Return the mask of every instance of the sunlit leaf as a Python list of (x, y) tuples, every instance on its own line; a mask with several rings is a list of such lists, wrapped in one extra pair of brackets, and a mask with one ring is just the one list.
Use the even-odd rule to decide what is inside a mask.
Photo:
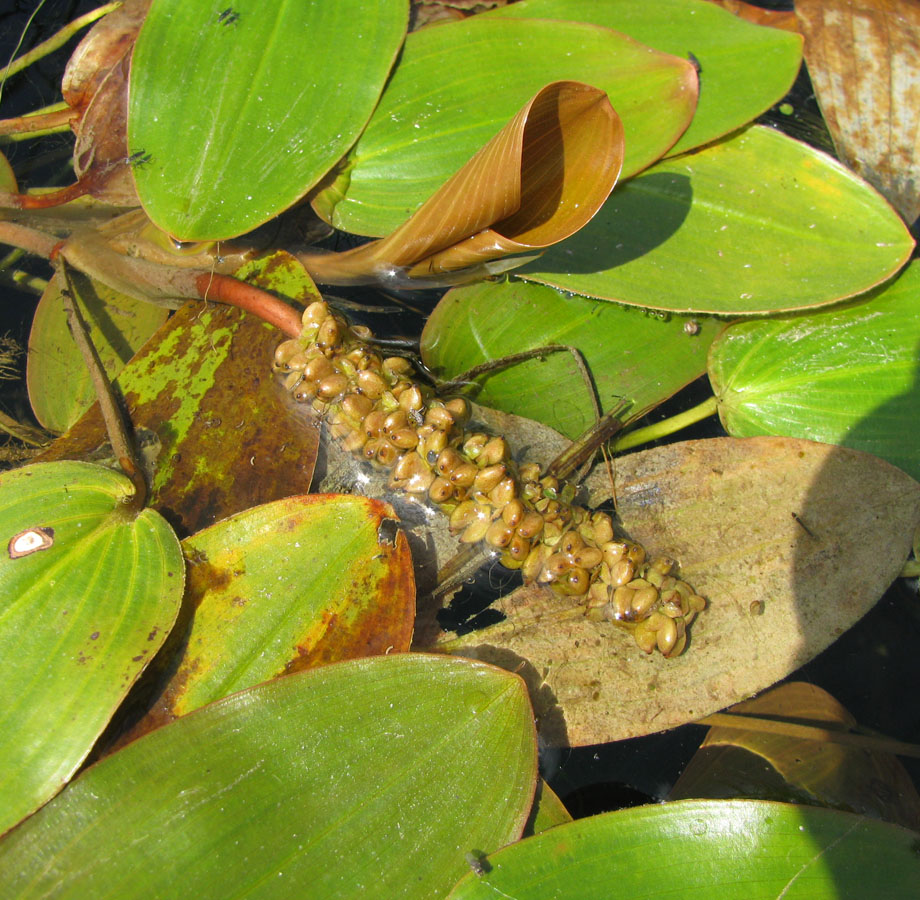
[(680, 158), (661, 162), (644, 174), (619, 187), (587, 227), (515, 274), (589, 296), (657, 309), (739, 315), (782, 311), (823, 305), (864, 292), (893, 275), (908, 259), (914, 244), (902, 221), (874, 190), (830, 157), (768, 128), (756, 126), (731, 139)]
[(564, 824), (573, 820), (566, 807), (545, 781), (541, 780), (538, 785), (530, 822), (525, 830), (525, 837), (540, 833), (561, 824)]
[[(87, 367), (72, 337), (62, 303), (59, 277), (55, 274), (41, 297), (32, 322), (27, 363), (27, 382), (31, 404), (37, 420), (48, 430), (62, 433), (75, 423), (96, 398)], [(109, 378), (114, 378), (139, 348), (167, 319), (167, 310), (124, 295), (74, 272), (71, 279), (82, 314), (90, 328), (90, 336)]]
[(191, 617), (171, 649), (181, 657), (170, 662), (167, 683), (153, 710), (139, 726), (140, 733), (212, 701), (275, 676), (326, 663), (390, 652), (403, 652), (409, 649), (415, 612), (412, 561), (404, 535), (398, 532), (391, 508), (380, 501), (351, 496), (315, 495), (292, 497), (242, 512), (184, 540), (182, 549), (189, 562), (189, 581), (186, 599)]
[(805, 50), (809, 71), (821, 109), (842, 160), (886, 195), (909, 223), (920, 215), (920, 84), (916, 64), (920, 48), (920, 8), (911, 0), (796, 0), (796, 12), (806, 39)]
[[(544, 286), (513, 281), (474, 284), (454, 289), (443, 298), (426, 323), (421, 342), (423, 360), (443, 379), (450, 379), (486, 361), (553, 344), (575, 346), (583, 356), (596, 387), (602, 409), (609, 410), (622, 398), (630, 402), (630, 415), (657, 404), (704, 372), (707, 349), (722, 325), (713, 319), (702, 319), (685, 331), (688, 320), (674, 319), (561, 293)], [(495, 370), (477, 380), (482, 384), (477, 402), (541, 421), (574, 439), (595, 423), (589, 391), (571, 353), (556, 352)]]
[(917, 353), (920, 346), (920, 267), (915, 262), (892, 285), (867, 302), (806, 316), (734, 324), (712, 346), (709, 368), (712, 385), (719, 400), (720, 416), (727, 432), (739, 437), (769, 433), (821, 440), (868, 451), (894, 463), (916, 478), (920, 478), (920, 360)]
[(6, 830), (58, 792), (77, 769), (132, 684), (162, 644), (177, 614), (184, 583), (184, 564), (177, 539), (163, 519), (150, 509), (135, 515), (127, 507), (135, 489), (123, 475), (83, 462), (32, 465), (0, 475), (0, 597), (0, 654), (5, 669), (0, 686), (0, 833)]
[(450, 900), (485, 900), (503, 896), (523, 900), (579, 900), (586, 897), (618, 896), (638, 900), (679, 896), (688, 900), (743, 898), (747, 900), (805, 900), (876, 897), (901, 900), (914, 898), (920, 874), (916, 832), (846, 813), (759, 801), (688, 801), (630, 809), (579, 820), (508, 847), (488, 858), (489, 870), (480, 877), (471, 873), (450, 893)]
[(60, 898), (143, 898), (177, 896), (222, 900), (232, 896), (271, 898), (441, 898), (468, 867), (466, 852), (490, 852), (520, 836), (531, 802), (536, 774), (536, 748), (527, 696), (518, 678), (486, 666), (417, 655), (396, 654), (327, 666), (275, 680), (223, 700), (140, 739), (91, 768), (60, 797), (0, 843), (0, 882), (5, 900), (47, 896)]
[[(117, 381), (145, 456), (152, 492), (150, 501), (184, 536), (251, 506), (309, 490), (318, 440), (316, 431), (291, 418), (279, 401), (279, 390), (270, 374), (270, 362), (281, 333), (258, 319), (229, 307), (191, 302), (176, 313), (124, 370)], [(42, 456), (42, 460), (92, 456), (104, 460), (112, 456), (97, 407), (93, 408)]]
[(368, 125), (334, 184), (314, 201), (317, 210), (335, 226), (351, 232), (380, 236), (399, 226), (456, 171), (506, 124), (534, 94), (552, 81), (579, 81), (606, 91), (625, 128), (624, 178), (658, 159), (687, 127), (696, 104), (696, 74), (689, 62), (657, 52), (609, 30), (588, 25), (542, 21), (505, 21), (478, 16), (459, 22), (440, 25), (409, 34), (398, 65)]
[(463, 269), (466, 280), (493, 272), (496, 261), (545, 247), (572, 235), (592, 218), (613, 190), (623, 162), (623, 126), (603, 91), (582, 83), (568, 81), (549, 84), (528, 101), (512, 120), (424, 203), (409, 220), (385, 238), (335, 255), (327, 252), (299, 255), (315, 279), (324, 283), (353, 283), (367, 276), (424, 279)]
[[(802, 740), (783, 733), (784, 723), (824, 726), (828, 730), (846, 733), (858, 724), (851, 714), (823, 689), (807, 683), (791, 682), (777, 686), (754, 699), (734, 705), (728, 712), (739, 715), (738, 728), (712, 727), (670, 793), (671, 799), (710, 797), (720, 799), (739, 797), (786, 800), (834, 807), (917, 829), (920, 824), (920, 797), (905, 767), (890, 753), (824, 740)], [(776, 723), (776, 731), (744, 730), (744, 715), (764, 717)]]
[(185, 240), (227, 238), (250, 230), (299, 200), (323, 176), (355, 140), (373, 110), (406, 29), (408, 5), (404, 0), (337, 0), (333, 3), (284, 2), (267, 5), (259, 0), (237, 0), (225, 9), (209, 0), (160, 0), (154, 3), (137, 40), (131, 68), (128, 132), (129, 151), (150, 158), (133, 169), (142, 203), (153, 221), (165, 230)]
[(583, 608), (540, 587), (523, 588), (500, 602), (505, 621), (459, 638), (444, 639), (442, 649), (498, 663), (519, 672), (528, 682), (543, 736), (549, 743), (576, 745), (600, 743), (662, 730), (697, 719), (766, 688), (811, 659), (867, 612), (901, 570), (920, 516), (920, 486), (900, 470), (859, 451), (786, 438), (720, 439), (683, 442), (616, 459), (616, 506), (627, 533), (653, 553), (679, 560), (681, 576), (708, 600), (708, 607), (692, 623), (687, 651), (675, 659), (644, 655), (628, 632), (611, 623), (586, 619)]
[(712, 141), (748, 123), (787, 93), (799, 71), (803, 42), (799, 35), (751, 25), (703, 0), (658, 0), (638, 3), (633, 0), (523, 0), (491, 12), (490, 16), (544, 18), (585, 22), (617, 30), (649, 46), (682, 58), (695, 58), (700, 67), (700, 98), (692, 122), (668, 154), (673, 155)]

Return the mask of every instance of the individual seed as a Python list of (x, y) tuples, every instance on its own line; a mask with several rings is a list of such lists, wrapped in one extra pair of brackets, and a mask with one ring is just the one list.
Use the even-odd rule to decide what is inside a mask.
[(570, 563), (564, 554), (556, 553), (552, 553), (546, 560), (538, 580), (543, 581), (553, 581), (560, 577), (570, 567)]
[(682, 610), (679, 603), (671, 602), (662, 602), (659, 607), (660, 612), (672, 619), (682, 618), (685, 614)]
[(504, 477), (488, 494), (489, 498), (497, 507), (502, 508), (509, 502), (515, 498), (517, 488), (515, 480), (511, 477)]
[(474, 482), (474, 488), (478, 491), (487, 493), (491, 490), (505, 477), (507, 470), (505, 465), (501, 464), (496, 465), (483, 468), (478, 473)]
[(651, 611), (659, 599), (658, 591), (653, 587), (650, 586), (637, 589), (632, 600), (631, 608), (634, 619), (640, 620), (646, 617)]
[(453, 496), (454, 488), (452, 484), (445, 478), (438, 476), (433, 481), (429, 489), (429, 497), (436, 503), (444, 503)]
[(657, 644), (657, 633), (649, 627), (649, 620), (647, 619), (639, 623), (633, 632), (634, 638), (638, 646), (647, 654), (651, 654), (654, 650)]
[(559, 550), (560, 552), (571, 555), (586, 546), (584, 540), (576, 531), (570, 531), (565, 533), (560, 543)]
[(676, 564), (674, 560), (668, 557), (654, 557), (649, 564), (650, 569), (660, 572), (662, 576), (667, 576), (672, 574)]
[(412, 374), (412, 366), (409, 361), (402, 357), (391, 357), (383, 360), (382, 365), (383, 369), (392, 376), (398, 376)]
[(612, 583), (615, 586), (624, 585), (632, 581), (635, 572), (635, 568), (632, 562), (627, 559), (622, 559), (614, 565), (610, 567), (611, 571)]
[(525, 508), (520, 500), (515, 499), (506, 504), (502, 511), (502, 519), (509, 525), (516, 529), (521, 522), (525, 512)]
[(543, 542), (551, 547), (555, 547), (562, 538), (563, 530), (563, 524), (557, 521), (548, 521), (544, 520), (542, 535)]
[(503, 437), (492, 437), (484, 445), (481, 452), (476, 458), (476, 463), (482, 467), (494, 465), (503, 462), (509, 455), (508, 447)]
[(383, 431), (389, 435), (409, 426), (408, 417), (405, 410), (399, 409), (388, 414), (385, 418), (383, 426)]
[(678, 591), (679, 593), (689, 601), (690, 596), (694, 593), (691, 587), (685, 582), (677, 579), (674, 585), (674, 590)]
[(365, 369), (358, 372), (356, 376), (356, 385), (361, 392), (372, 400), (378, 399), (387, 389), (386, 383), (380, 375), (370, 369)]
[(598, 581), (593, 581), (589, 587), (585, 603), (586, 608), (586, 612), (593, 620), (598, 621), (606, 617), (601, 609), (609, 604), (609, 594), (605, 585)]
[(616, 618), (620, 620), (629, 620), (632, 616), (632, 602), (636, 592), (632, 589), (624, 585), (615, 588), (612, 600)]
[(361, 325), (352, 325), (350, 328), (353, 336), (360, 341), (367, 341), (373, 337), (373, 332), (369, 327)]
[(347, 452), (356, 453), (362, 449), (368, 439), (367, 435), (360, 429), (356, 429), (344, 438), (342, 446)]
[(613, 540), (614, 532), (612, 521), (608, 514), (601, 512), (596, 514), (592, 517), (593, 535), (594, 542), (599, 546)]
[(375, 457), (376, 461), (388, 468), (393, 467), (401, 457), (400, 450), (387, 440), (380, 439)]
[[(680, 627), (678, 627), (678, 638), (671, 651), (665, 654), (666, 658), (674, 658), (682, 654), (686, 646), (687, 640), (686, 631), (681, 631)], [(675, 620), (676, 623), (681, 624), (680, 620)]]
[(420, 410), (424, 407), (424, 400), (421, 389), (416, 385), (411, 385), (408, 389), (404, 390), (398, 397), (400, 406), (405, 410), (416, 412)]
[(300, 371), (302, 372), (313, 357), (308, 355), (305, 353), (297, 353), (288, 360), (287, 367), (293, 370)]
[(519, 471), (522, 482), (539, 482), (541, 471), (539, 465), (534, 463), (530, 463), (522, 466)]
[(542, 544), (536, 544), (527, 556), (522, 567), (522, 574), (525, 582), (532, 582), (536, 580), (542, 570), (544, 561), (549, 554), (548, 548)]
[(429, 471), (427, 466), (421, 458), (415, 453), (404, 453), (396, 464), (394, 470), (393, 477), (400, 481), (407, 481), (414, 476), (420, 473)]
[(371, 460), (376, 458), (377, 451), (381, 443), (386, 443), (385, 439), (379, 438), (370, 438), (362, 449), (362, 454), (366, 459)]
[(538, 513), (534, 511), (526, 511), (518, 526), (517, 531), (520, 536), (531, 540), (537, 537), (543, 529), (544, 523), (543, 517)]
[(316, 344), (322, 348), (331, 347), (335, 347), (339, 344), (341, 336), (341, 329), (335, 317), (328, 317), (320, 324), (316, 339)]
[(342, 399), (341, 404), (343, 411), (353, 420), (362, 421), (373, 409), (373, 403), (368, 397), (353, 393), (349, 393)]
[(646, 556), (645, 550), (640, 544), (631, 543), (627, 550), (627, 557), (636, 567), (640, 566), (644, 563)]
[(330, 361), (323, 356), (318, 356), (311, 360), (304, 369), (304, 375), (307, 379), (318, 382), (331, 375), (335, 374), (334, 366)]
[(462, 427), (470, 418), (471, 410), (470, 405), (466, 399), (461, 397), (454, 397), (444, 402), (445, 409), (450, 413), (455, 423), (458, 427)]
[(680, 616), (686, 615), (689, 610), (689, 604), (687, 598), (685, 598), (677, 591), (673, 589), (669, 589), (660, 593), (662, 605), (677, 609)]
[(580, 566), (574, 566), (567, 570), (557, 584), (563, 594), (567, 596), (581, 596), (587, 593), (591, 581), (589, 573)]
[(302, 372), (296, 371), (291, 371), (285, 378), (283, 384), (286, 391), (293, 391), (303, 380), (303, 376)]
[(612, 541), (604, 544), (601, 548), (604, 554), (604, 559), (608, 566), (612, 568), (625, 557), (627, 549), (625, 542)]
[(663, 616), (661, 624), (656, 629), (657, 646), (661, 653), (667, 656), (671, 653), (677, 643), (678, 633), (674, 619)]
[(509, 545), (514, 537), (514, 530), (500, 519), (490, 524), (485, 534), (485, 541), (490, 545), (498, 549), (503, 549)]
[(695, 594), (691, 594), (689, 601), (690, 610), (698, 613), (704, 611), (707, 605), (707, 601), (702, 596)]
[(490, 522), (488, 516), (484, 516), (471, 523), (463, 532), (460, 537), (460, 541), (464, 543), (477, 543), (484, 538), (490, 526)]
[(479, 469), (472, 463), (466, 463), (464, 462), (453, 469), (448, 477), (452, 484), (461, 487), (467, 487), (472, 486)]
[(461, 503), (454, 509), (450, 516), (449, 523), (450, 530), (455, 533), (464, 529), (471, 523), (477, 520), (479, 516), (478, 510), (480, 505), (468, 500)]
[(374, 410), (364, 418), (363, 424), (363, 428), (366, 435), (371, 438), (379, 437), (382, 432), (385, 422), (386, 416), (382, 411)]
[(489, 440), (488, 436), (482, 433), (473, 433), (464, 439), (462, 448), (465, 455), (472, 460), (477, 460), (483, 448)]
[(274, 353), (273, 364), (278, 370), (285, 371), (290, 368), (289, 360), (302, 352), (301, 342), (297, 339), (290, 339), (279, 344)]
[(394, 445), (402, 449), (413, 450), (418, 444), (418, 435), (416, 431), (409, 427), (398, 430), (394, 433), (390, 435), (390, 439)]
[(553, 498), (557, 496), (559, 489), (559, 480), (553, 476), (546, 476), (540, 479), (540, 483), (544, 491), (544, 495)]
[(430, 491), (430, 487), (435, 479), (434, 473), (427, 469), (414, 473), (405, 483), (404, 490), (411, 494), (424, 494)]
[(330, 399), (340, 396), (348, 387), (348, 380), (345, 375), (337, 374), (333, 374), (322, 379), (318, 386), (318, 393), (321, 398)]
[(431, 406), (428, 410), (425, 416), (425, 423), (435, 427), (446, 432), (450, 432), (454, 425), (454, 418), (450, 412), (442, 406)]
[(353, 363), (345, 357), (339, 357), (334, 360), (334, 366), (337, 372), (346, 376), (350, 382), (355, 382), (358, 372)]
[(454, 470), (467, 463), (457, 451), (452, 448), (446, 448), (441, 450), (436, 460), (435, 467), (438, 472), (445, 477), (449, 477)]
[(293, 399), (297, 402), (305, 402), (316, 397), (317, 391), (317, 385), (314, 381), (304, 380), (292, 391)]
[(521, 563), (525, 561), (531, 551), (531, 542), (523, 537), (519, 534), (514, 534), (509, 543), (506, 551), (509, 556), (514, 560)]
[(449, 440), (448, 434), (444, 431), (438, 429), (433, 431), (423, 440), (422, 449), (423, 454), (432, 464), (447, 447)]
[(303, 312), (302, 317), (302, 323), (306, 326), (320, 326), (324, 320), (330, 316), (330, 311), (328, 306), (325, 302), (319, 301), (315, 301), (307, 306)]
[(571, 556), (572, 561), (574, 564), (590, 570), (600, 565), (603, 559), (603, 554), (597, 547), (583, 547)]

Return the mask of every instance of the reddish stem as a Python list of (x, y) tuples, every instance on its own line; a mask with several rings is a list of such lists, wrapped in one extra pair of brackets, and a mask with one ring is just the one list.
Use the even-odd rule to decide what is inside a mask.
[(230, 276), (210, 273), (204, 273), (196, 277), (195, 283), (201, 299), (218, 301), (238, 307), (257, 316), (267, 322), (277, 327), (290, 337), (300, 336), (302, 326), (300, 314), (295, 309), (269, 293)]

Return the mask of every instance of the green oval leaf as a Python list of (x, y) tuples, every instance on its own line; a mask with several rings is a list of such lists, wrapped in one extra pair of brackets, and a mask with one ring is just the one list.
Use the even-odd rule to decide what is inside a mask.
[(133, 169), (140, 199), (151, 219), (167, 232), (186, 240), (224, 239), (248, 231), (290, 206), (319, 181), (355, 140), (373, 110), (405, 32), (407, 16), (406, 0), (337, 0), (333, 3), (305, 3), (298, 0), (267, 4), (259, 0), (237, 0), (225, 9), (209, 0), (157, 0), (146, 17), (134, 50), (129, 91), (128, 140), (131, 155), (143, 154)]
[[(96, 398), (87, 367), (71, 335), (62, 303), (59, 278), (56, 274), (49, 282), (38, 304), (30, 331), (27, 365), (27, 383), (31, 405), (39, 423), (49, 431), (64, 432), (75, 423)], [(142, 344), (166, 321), (168, 310), (120, 293), (77, 272), (71, 274), (75, 298), (90, 329), (90, 336), (109, 378), (115, 378)]]
[(540, 259), (515, 272), (519, 276), (594, 297), (656, 309), (736, 315), (775, 312), (825, 305), (869, 290), (895, 273), (907, 260), (915, 243), (901, 220), (883, 198), (857, 176), (826, 155), (768, 128), (755, 126), (736, 137), (678, 159), (662, 161), (646, 173), (617, 188), (595, 218), (576, 235), (549, 249)]
[[(686, 321), (564, 294), (540, 285), (509, 281), (481, 283), (453, 289), (441, 300), (426, 324), (420, 344), (424, 361), (440, 377), (450, 379), (481, 363), (552, 344), (576, 346), (587, 363), (604, 410), (612, 409), (621, 398), (630, 401), (629, 415), (656, 405), (704, 372), (707, 349), (722, 325), (706, 318), (685, 332)], [(483, 385), (476, 402), (540, 421), (574, 439), (596, 422), (588, 389), (571, 353), (556, 352), (493, 371), (477, 380)]]
[(672, 146), (692, 117), (697, 95), (695, 71), (688, 62), (652, 50), (610, 30), (582, 24), (531, 20), (511, 21), (475, 17), (409, 34), (400, 61), (364, 133), (349, 155), (346, 169), (317, 205), (336, 227), (359, 234), (382, 235), (399, 226), (445, 181), (504, 126), (533, 95), (551, 81), (582, 81), (606, 91), (624, 126), (626, 155), (622, 178), (645, 168)]
[(778, 434), (840, 444), (870, 452), (897, 465), (916, 478), (920, 478), (920, 404), (918, 347), (920, 343), (920, 266), (915, 261), (892, 285), (867, 302), (807, 316), (734, 324), (712, 345), (709, 370), (723, 425), (731, 435), (742, 437), (760, 434)]
[(45, 896), (67, 898), (183, 896), (201, 898), (352, 898), (439, 897), (468, 869), (465, 852), (493, 850), (519, 837), (531, 803), (536, 775), (536, 751), (531, 711), (520, 679), (492, 667), (430, 656), (397, 654), (322, 667), (270, 682), (225, 699), (146, 736), (92, 767), (57, 800), (0, 842), (0, 883), (5, 900)]
[(178, 542), (165, 520), (150, 509), (133, 516), (126, 506), (134, 490), (125, 476), (87, 463), (62, 462), (29, 466), (0, 475), (0, 538), (4, 548), (0, 558), (0, 654), (5, 668), (0, 687), (0, 832), (5, 831), (56, 793), (77, 769), (132, 684), (160, 647), (176, 617), (183, 590), (184, 564)]
[(668, 153), (674, 155), (710, 142), (748, 123), (783, 97), (792, 85), (800, 66), (803, 39), (797, 34), (751, 24), (709, 2), (698, 0), (657, 0), (638, 4), (633, 0), (523, 0), (489, 12), (488, 16), (545, 18), (586, 22), (617, 30), (653, 48), (683, 58), (693, 57), (699, 62), (701, 89), (697, 109), (688, 128)]
[(450, 895), (451, 900), (474, 900), (504, 896), (522, 900), (579, 900), (586, 897), (620, 896), (638, 900), (679, 896), (684, 900), (743, 897), (748, 900), (884, 897), (888, 900), (914, 899), (920, 874), (916, 832), (846, 813), (761, 801), (684, 801), (619, 811), (566, 824), (511, 846), (488, 858), (489, 871), (480, 877), (469, 873)]
[(205, 704), (276, 676), (324, 663), (409, 649), (416, 610), (412, 561), (404, 534), (398, 531), (392, 509), (378, 500), (342, 495), (294, 496), (242, 512), (184, 540), (183, 551), (190, 564), (187, 602), (193, 611), (191, 621), (181, 637), (182, 657), (169, 665), (170, 679), (150, 721), (140, 723), (143, 732), (167, 718), (185, 714)]

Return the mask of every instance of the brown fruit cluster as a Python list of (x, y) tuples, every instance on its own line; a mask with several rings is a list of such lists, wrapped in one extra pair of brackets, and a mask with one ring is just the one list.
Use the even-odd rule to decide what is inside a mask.
[(430, 388), (415, 380), (411, 363), (400, 357), (385, 358), (369, 345), (370, 330), (349, 324), (319, 301), (305, 309), (301, 337), (283, 342), (275, 352), (274, 366), (297, 401), (308, 402), (347, 451), (390, 469), (390, 487), (429, 498), (449, 516), (450, 529), (464, 543), (484, 542), (500, 552), (504, 566), (521, 569), (525, 581), (546, 584), (563, 596), (582, 597), (587, 616), (610, 620), (631, 629), (639, 646), (649, 654), (657, 647), (667, 658), (682, 653), (687, 641), (686, 628), (707, 602), (673, 574), (675, 563), (667, 558), (647, 559), (643, 546), (616, 537), (611, 516), (568, 503), (571, 490), (533, 464), (515, 467), (504, 438), (466, 429), (471, 407), (464, 398), (437, 399)]

